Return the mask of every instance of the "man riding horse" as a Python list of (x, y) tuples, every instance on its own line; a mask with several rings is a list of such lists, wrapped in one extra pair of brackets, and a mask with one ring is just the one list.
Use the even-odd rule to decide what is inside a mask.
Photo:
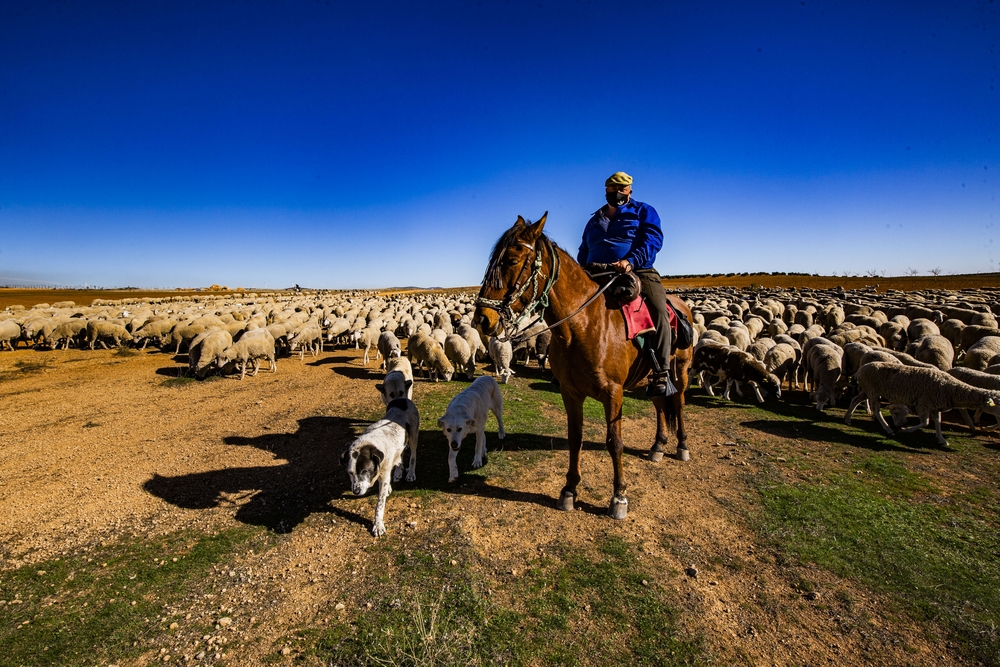
[(655, 209), (651, 205), (631, 199), (633, 178), (620, 170), (605, 181), (607, 204), (596, 211), (586, 225), (577, 257), (578, 262), (584, 267), (593, 263), (608, 264), (620, 273), (634, 272), (641, 282), (642, 290), (654, 321), (656, 329), (648, 352), (653, 371), (646, 390), (647, 396), (671, 396), (677, 392), (670, 376), (670, 361), (672, 338), (665, 291), (653, 263), (663, 241), (660, 219)]

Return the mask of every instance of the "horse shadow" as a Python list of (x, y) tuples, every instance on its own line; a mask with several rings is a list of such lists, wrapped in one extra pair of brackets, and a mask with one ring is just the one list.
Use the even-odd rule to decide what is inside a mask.
[(350, 418), (317, 416), (300, 419), (298, 430), (293, 433), (270, 433), (254, 437), (232, 436), (224, 438), (223, 442), (234, 447), (252, 447), (272, 453), (276, 459), (285, 459), (284, 464), (249, 467), (227, 467), (222, 469), (175, 476), (155, 475), (142, 485), (146, 491), (178, 507), (189, 509), (208, 509), (230, 504), (236, 506), (235, 519), (247, 524), (262, 526), (279, 533), (289, 532), (314, 512), (331, 512), (330, 500), (348, 486), (346, 473), (339, 461), (339, 455), (367, 423)]
[[(277, 465), (233, 467), (175, 476), (154, 475), (142, 485), (145, 491), (175, 506), (186, 509), (205, 510), (229, 505), (235, 507), (234, 518), (242, 523), (263, 527), (277, 533), (288, 533), (314, 513), (331, 514), (370, 529), (372, 512), (369, 505), (375, 492), (357, 498), (350, 492), (349, 479), (339, 457), (354, 439), (371, 422), (343, 417), (314, 416), (300, 419), (298, 429), (291, 433), (269, 433), (253, 437), (227, 436), (222, 442), (233, 447), (254, 447), (286, 461)], [(394, 493), (436, 491), (449, 494), (472, 495), (554, 507), (555, 498), (539, 493), (518, 491), (493, 484), (471, 467), (475, 440), (465, 440), (458, 456), (459, 481), (448, 483), (448, 445), (440, 430), (420, 430), (418, 448), (417, 481), (393, 483)], [(530, 434), (511, 434), (500, 442), (495, 432), (487, 432), (488, 460), (485, 472), (489, 474), (489, 458), (503, 448), (545, 450), (565, 447), (565, 440)], [(604, 508), (581, 505), (585, 511), (603, 512)]]

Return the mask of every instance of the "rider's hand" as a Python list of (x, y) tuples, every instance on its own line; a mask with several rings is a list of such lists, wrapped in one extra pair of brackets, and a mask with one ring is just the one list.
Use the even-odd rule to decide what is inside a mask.
[(632, 271), (632, 265), (627, 259), (623, 259), (618, 261), (611, 264), (611, 265), (617, 272), (622, 273), (626, 273)]

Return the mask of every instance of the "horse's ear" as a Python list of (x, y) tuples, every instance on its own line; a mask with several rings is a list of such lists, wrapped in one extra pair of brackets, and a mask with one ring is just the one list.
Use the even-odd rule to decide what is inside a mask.
[(520, 215), (519, 214), (516, 223), (515, 221), (515, 226), (523, 226), (526, 224), (526, 220)]
[(534, 241), (541, 237), (542, 233), (547, 217), (547, 210), (540, 219), (535, 223), (529, 226), (528, 227), (531, 240)]

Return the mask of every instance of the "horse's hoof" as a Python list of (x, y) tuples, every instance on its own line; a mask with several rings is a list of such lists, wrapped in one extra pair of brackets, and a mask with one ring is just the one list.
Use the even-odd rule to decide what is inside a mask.
[(664, 452), (661, 450), (651, 450), (649, 454), (649, 461), (656, 463), (661, 462), (664, 457)]
[(557, 509), (564, 511), (574, 511), (574, 494), (568, 492), (563, 492), (557, 504)]
[(616, 520), (622, 520), (626, 518), (628, 509), (628, 501), (624, 498), (620, 499), (616, 498), (612, 498), (609, 509), (609, 516)]
[(690, 460), (690, 454), (688, 449), (684, 448), (678, 447), (676, 456), (677, 460), (685, 462)]

